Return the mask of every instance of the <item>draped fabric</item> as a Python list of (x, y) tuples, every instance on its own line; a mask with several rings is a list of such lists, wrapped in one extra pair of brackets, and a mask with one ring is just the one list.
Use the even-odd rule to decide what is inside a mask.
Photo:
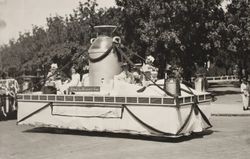
[[(124, 105), (104, 105), (88, 104), (84, 103), (80, 104), (72, 103), (60, 103), (54, 102), (49, 104), (45, 102), (29, 102), (19, 102), (18, 120), (18, 124), (25, 124), (37, 126), (45, 126), (70, 129), (75, 129), (88, 131), (113, 132), (127, 133), (148, 135), (157, 136), (171, 136), (175, 137), (189, 134), (193, 132), (200, 132), (209, 127), (203, 119), (200, 113), (195, 111), (195, 108), (192, 104), (183, 106), (179, 107), (181, 108), (166, 106), (146, 106)], [(209, 108), (209, 103), (201, 105), (200, 107), (203, 111)]]

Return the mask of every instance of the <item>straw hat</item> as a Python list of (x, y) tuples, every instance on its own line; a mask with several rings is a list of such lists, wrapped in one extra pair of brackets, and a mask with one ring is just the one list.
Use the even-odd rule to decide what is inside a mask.
[(150, 55), (146, 57), (146, 61), (153, 62), (154, 62), (155, 58), (152, 56)]
[(54, 70), (58, 68), (58, 65), (56, 63), (52, 63), (54, 64), (51, 64), (51, 69), (55, 69)]

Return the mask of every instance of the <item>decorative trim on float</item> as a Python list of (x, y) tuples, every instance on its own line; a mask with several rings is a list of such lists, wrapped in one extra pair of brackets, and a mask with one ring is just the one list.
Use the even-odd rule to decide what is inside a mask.
[[(101, 104), (117, 104), (138, 105), (147, 105), (166, 106), (164, 105), (175, 106), (176, 104), (176, 99), (174, 98), (168, 97), (170, 98), (162, 97), (135, 97), (115, 96), (89, 96), (69, 95), (54, 95), (44, 94), (40, 95), (24, 94), (19, 94), (17, 95), (18, 101), (27, 102), (53, 102), (72, 103), (72, 102), (76, 103), (80, 103)], [(194, 98), (196, 97), (192, 96), (179, 97), (177, 102), (181, 105), (187, 105), (195, 102)], [(205, 94), (201, 95), (198, 95), (197, 98), (199, 103), (207, 102), (211, 101), (212, 97), (211, 94)]]

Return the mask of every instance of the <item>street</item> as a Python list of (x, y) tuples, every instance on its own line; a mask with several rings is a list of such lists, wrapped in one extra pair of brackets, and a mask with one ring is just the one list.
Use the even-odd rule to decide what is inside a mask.
[(69, 130), (64, 130), (48, 128), (37, 128), (29, 126), (16, 126), (16, 120), (0, 121), (0, 159), (77, 159), (81, 158), (88, 159), (97, 159), (101, 158), (118, 159), (167, 159), (204, 159), (210, 158), (223, 159), (244, 159), (249, 158), (250, 152), (250, 111), (242, 112), (241, 99), (239, 92), (239, 88), (226, 86), (228, 87), (213, 88), (209, 89), (216, 94), (216, 101), (212, 103), (212, 110), (214, 114), (220, 111), (226, 112), (233, 111), (239, 115), (233, 116), (219, 116), (213, 115), (210, 120), (213, 127), (202, 134), (173, 139), (169, 138), (160, 138), (122, 134), (88, 132)]
[(247, 158), (250, 154), (250, 117), (219, 117), (213, 116), (211, 120), (214, 127), (202, 135), (196, 135), (193, 137), (186, 137), (178, 139), (155, 138), (149, 137), (135, 136), (122, 134), (98, 133), (90, 133), (78, 131), (43, 128), (36, 128), (28, 126), (16, 126), (16, 120), (4, 121), (0, 121), (0, 146), (0, 159), (46, 159), (91, 158), (95, 159), (100, 158), (110, 158), (115, 159), (122, 158), (156, 158), (160, 159), (171, 158), (177, 159), (178, 158), (224, 158)]

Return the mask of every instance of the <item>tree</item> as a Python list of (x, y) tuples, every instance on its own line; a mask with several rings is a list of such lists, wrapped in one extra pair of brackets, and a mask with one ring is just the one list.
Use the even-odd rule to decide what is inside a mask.
[(207, 60), (207, 56), (212, 51), (216, 52), (220, 47), (220, 38), (216, 30), (224, 16), (224, 11), (219, 7), (221, 0), (213, 0), (209, 1), (199, 0), (192, 0), (188, 1), (174, 0), (167, 1), (161, 0), (157, 1), (143, 0), (116, 0), (118, 6), (123, 7), (123, 21), (122, 19), (125, 36), (125, 39), (130, 46), (140, 54), (143, 56), (146, 54), (152, 54), (156, 57), (160, 57), (157, 60), (160, 67), (160, 71), (161, 78), (165, 68), (166, 62), (181, 65), (184, 69), (184, 78), (189, 79), (192, 75), (195, 62), (201, 65)]
[(242, 69), (246, 70), (246, 74), (244, 75), (247, 79), (248, 78), (248, 74), (250, 63), (249, 55), (250, 49), (250, 5), (248, 1), (249, 0), (232, 0), (232, 4), (228, 5), (227, 19), (227, 31), (228, 29), (227, 37), (227, 47), (231, 54), (233, 55), (234, 59), (236, 59), (240, 69), (239, 74), (241, 80), (242, 77)]
[[(202, 0), (171, 0), (167, 1), (163, 0), (154, 1), (148, 0), (116, 0), (118, 7), (97, 9), (98, 5), (95, 0), (89, 0), (85, 3), (80, 2), (78, 7), (70, 14), (66, 17), (54, 16), (47, 18), (47, 25), (45, 28), (36, 26), (29, 32), (22, 33), (16, 41), (11, 40), (8, 45), (1, 46), (0, 52), (2, 59), (1, 66), (7, 71), (11, 68), (16, 68), (17, 72), (22, 72), (26, 70), (34, 74), (37, 68), (48, 71), (50, 64), (56, 62), (61, 67), (70, 62), (69, 66), (76, 65), (80, 71), (87, 62), (86, 51), (90, 44), (90, 39), (96, 36), (94, 29), (95, 25), (111, 24), (119, 27), (115, 34), (121, 36), (123, 44), (131, 49), (143, 57), (151, 53), (156, 59), (155, 65), (160, 68), (159, 77), (163, 78), (166, 64), (177, 65), (181, 66), (184, 70), (184, 78), (188, 80), (195, 73), (196, 69), (195, 64), (204, 67), (204, 63), (208, 60), (212, 60), (217, 64), (228, 69), (232, 63), (239, 63), (241, 68), (246, 68), (249, 63), (249, 35), (250, 31), (249, 8), (249, 4), (247, 0), (233, 0), (228, 7), (228, 12), (226, 13), (221, 9), (220, 4), (222, 0), (212, 0), (208, 1)], [(81, 58), (72, 61), (76, 56)], [(138, 60), (133, 58), (135, 62)]]

